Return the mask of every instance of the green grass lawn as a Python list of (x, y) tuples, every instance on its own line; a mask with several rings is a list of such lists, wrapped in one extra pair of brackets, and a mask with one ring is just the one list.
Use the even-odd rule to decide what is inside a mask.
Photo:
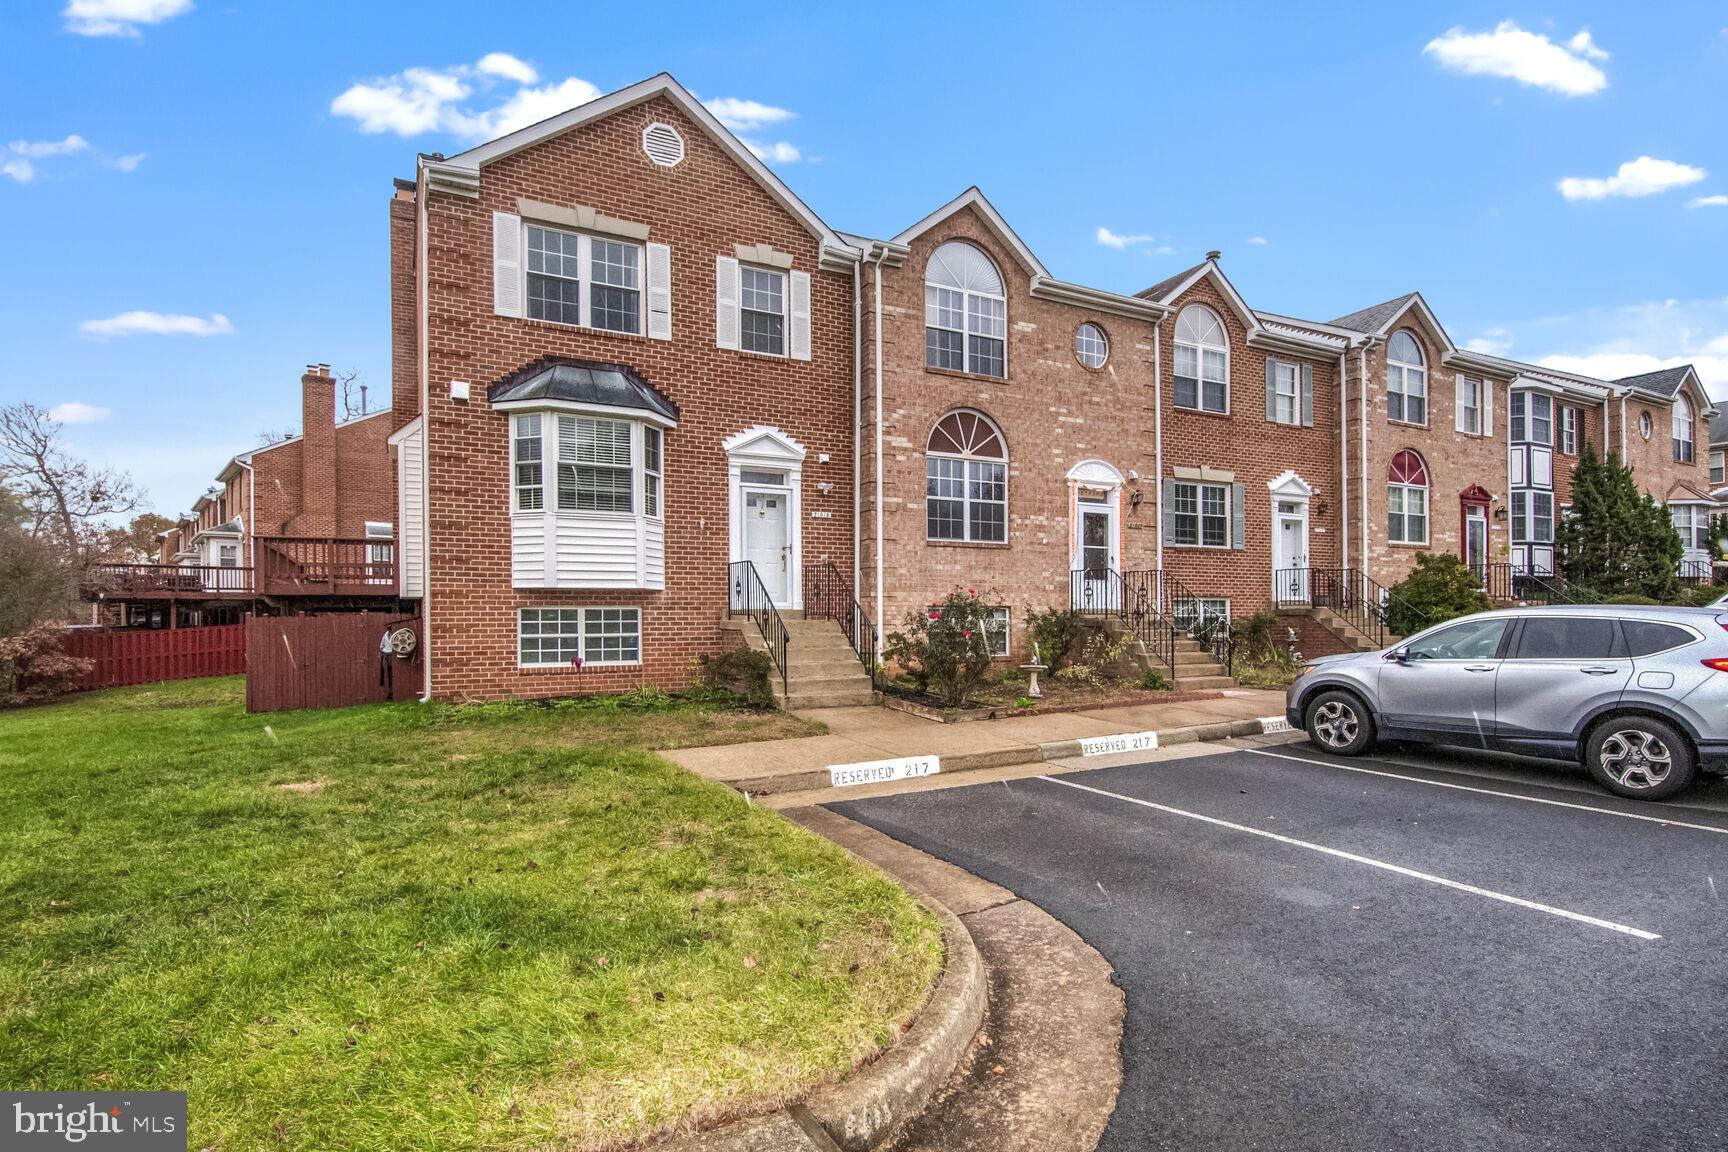
[(696, 705), (455, 708), (408, 704), (248, 717), (237, 678), (112, 691), (0, 716), (0, 1084), (12, 1089), (188, 1089), (191, 1149), (486, 1149), (615, 1147), (674, 1124), (764, 1107), (841, 1074), (885, 1044), (920, 1005), (941, 961), (935, 922), (899, 888), (834, 847), (641, 749), (807, 734), (811, 726), (794, 718)]

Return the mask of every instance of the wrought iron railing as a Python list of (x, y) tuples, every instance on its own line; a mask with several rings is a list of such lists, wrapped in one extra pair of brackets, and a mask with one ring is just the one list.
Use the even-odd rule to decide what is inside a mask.
[(1072, 610), (1087, 616), (1117, 618), (1142, 644), (1150, 655), (1170, 669), (1171, 675), (1175, 675), (1177, 630), (1161, 606), (1159, 573), (1155, 571), (1133, 571), (1124, 573), (1106, 569), (1072, 569), (1070, 604)]
[(1481, 566), (1478, 575), (1487, 594), (1495, 601), (1513, 601), (1546, 605), (1592, 603), (1599, 602), (1601, 598), (1595, 591), (1552, 572), (1521, 569), (1509, 563), (1495, 563)]
[(1222, 667), (1226, 675), (1233, 675), (1234, 633), (1233, 623), (1227, 614), (1208, 613), (1205, 606), (1205, 598), (1198, 595), (1178, 577), (1167, 571), (1157, 572), (1161, 610), (1175, 629), (1191, 638)]
[(854, 594), (851, 585), (831, 559), (804, 566), (803, 602), (805, 618), (836, 621), (864, 667), (870, 674), (873, 688), (880, 690), (882, 680), (875, 628)]
[(1350, 627), (1360, 633), (1377, 647), (1384, 647), (1391, 633), (1387, 623), (1391, 608), (1396, 604), (1407, 621), (1415, 626), (1406, 632), (1427, 626), (1426, 614), (1393, 596), (1389, 589), (1359, 570), (1342, 568), (1310, 568), (1309, 573), (1309, 602), (1312, 606), (1330, 609)]
[(748, 617), (756, 623), (771, 659), (781, 678), (783, 693), (789, 693), (789, 633), (752, 561), (744, 560), (729, 564), (728, 618)]
[(1680, 581), (1690, 586), (1714, 583), (1714, 564), (1709, 560), (1692, 559), (1681, 561), (1678, 574)]

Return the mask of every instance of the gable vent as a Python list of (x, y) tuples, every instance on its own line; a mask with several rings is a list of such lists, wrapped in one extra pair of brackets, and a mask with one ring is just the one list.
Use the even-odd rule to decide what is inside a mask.
[(657, 122), (645, 127), (643, 134), (643, 149), (652, 162), (659, 166), (670, 167), (677, 165), (685, 156), (685, 142), (680, 133), (673, 126)]

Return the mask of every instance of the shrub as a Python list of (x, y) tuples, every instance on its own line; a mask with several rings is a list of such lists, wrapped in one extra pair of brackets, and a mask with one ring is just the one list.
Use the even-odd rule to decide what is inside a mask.
[(1626, 593), (1605, 598), (1603, 603), (1614, 605), (1630, 605), (1653, 606), (1660, 605), (1661, 601), (1636, 593)]
[(1232, 623), (1232, 632), (1238, 659), (1246, 658), (1251, 661), (1263, 660), (1285, 655), (1285, 629), (1276, 613), (1269, 610), (1262, 610)]
[(1160, 691), (1168, 691), (1173, 687), (1171, 683), (1162, 672), (1155, 668), (1143, 670), (1138, 682), (1138, 687), (1143, 690)]
[(905, 631), (890, 634), (884, 647), (885, 656), (902, 667), (920, 692), (933, 692), (954, 708), (965, 705), (982, 685), (992, 663), (986, 634), (992, 611), (973, 589), (954, 590), (932, 609), (911, 611), (904, 620)]
[(671, 697), (667, 692), (655, 685), (644, 683), (633, 687), (618, 695), (619, 707), (630, 710), (645, 711), (653, 711), (662, 709), (670, 705)]
[(1128, 632), (1113, 640), (1103, 629), (1097, 629), (1089, 636), (1079, 657), (1070, 661), (1066, 666), (1051, 673), (1054, 677), (1065, 682), (1080, 683), (1096, 688), (1103, 687), (1106, 678), (1113, 678), (1117, 667), (1136, 638)]
[(64, 629), (57, 624), (40, 623), (15, 636), (0, 638), (0, 705), (14, 705), (61, 695), (74, 690), (92, 665), (92, 661), (67, 655), (63, 647)]
[(706, 656), (703, 661), (704, 682), (711, 689), (729, 692), (751, 707), (772, 708), (776, 704), (770, 679), (774, 672), (773, 662), (767, 653), (746, 648), (738, 648)]
[(1391, 598), (1386, 617), (1386, 626), (1396, 635), (1407, 636), (1426, 627), (1457, 617), (1491, 609), (1492, 604), (1473, 573), (1457, 556), (1447, 553), (1418, 552), (1415, 557), (1416, 567), (1404, 580), (1390, 589)]
[(1068, 659), (1084, 632), (1084, 619), (1081, 613), (1070, 608), (1052, 608), (1042, 612), (1032, 609), (1026, 611), (1027, 627), (1036, 650), (1036, 658), (1053, 672), (1061, 668)]

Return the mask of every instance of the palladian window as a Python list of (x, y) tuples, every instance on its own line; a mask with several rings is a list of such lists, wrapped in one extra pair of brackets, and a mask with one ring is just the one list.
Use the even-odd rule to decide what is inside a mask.
[(1228, 340), (1225, 328), (1215, 312), (1201, 305), (1191, 305), (1179, 315), (1175, 330), (1174, 381), (1174, 403), (1178, 407), (1223, 414), (1228, 412)]
[(998, 377), (1006, 376), (1006, 312), (1004, 283), (996, 267), (984, 253), (972, 244), (956, 241), (941, 245), (932, 256), (926, 270), (926, 365), (931, 367)]
[(1408, 330), (1398, 330), (1388, 343), (1387, 394), (1388, 419), (1416, 424), (1426, 424), (1427, 376), (1424, 358), (1419, 344)]
[(1428, 540), (1429, 481), (1424, 462), (1418, 454), (1409, 450), (1402, 450), (1393, 457), (1388, 476), (1388, 539), (1395, 543), (1426, 544)]

